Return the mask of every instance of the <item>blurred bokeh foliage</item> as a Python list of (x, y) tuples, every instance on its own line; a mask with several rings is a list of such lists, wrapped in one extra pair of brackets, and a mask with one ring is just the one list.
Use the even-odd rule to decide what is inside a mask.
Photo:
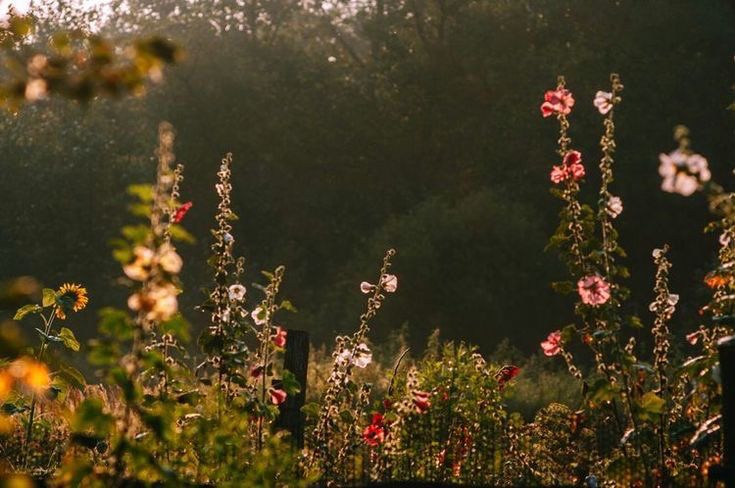
[[(547, 189), (554, 144), (553, 129), (539, 121), (540, 93), (554, 85), (556, 73), (565, 73), (580, 106), (574, 113), (574, 136), (590, 163), (598, 157), (594, 147), (599, 135), (591, 96), (606, 85), (609, 72), (617, 71), (626, 79), (626, 101), (619, 111), (618, 187), (626, 209), (619, 221), (624, 247), (631, 250), (632, 288), (644, 317), (652, 279), (649, 249), (669, 241), (676, 266), (672, 287), (684, 296), (681, 317), (696, 317), (701, 259), (712, 248), (700, 230), (707, 209), (704, 202), (672, 198), (658, 191), (657, 154), (671, 145), (671, 126), (683, 121), (697, 134), (697, 145), (725, 184), (735, 143), (731, 113), (735, 16), (731, 2), (616, 1), (397, 0), (304, 2), (293, 0), (191, 2), (184, 0), (117, 0), (97, 11), (80, 12), (61, 2), (48, 2), (37, 15), (30, 48), (67, 59), (66, 38), (51, 33), (85, 33), (82, 48), (101, 55), (102, 67), (89, 58), (91, 72), (103, 73), (120, 62), (131, 68), (129, 54), (181, 61), (140, 98), (135, 87), (119, 91), (133, 95), (84, 104), (52, 97), (0, 116), (0, 151), (4, 176), (0, 181), (0, 277), (33, 275), (51, 287), (64, 276), (86, 283), (97, 306), (122, 302), (123, 294), (112, 285), (118, 270), (109, 258), (108, 243), (126, 219), (126, 185), (150, 179), (155, 166), (149, 156), (157, 123), (164, 118), (177, 126), (180, 158), (188, 164), (183, 198), (196, 202), (187, 224), (199, 243), (182, 251), (186, 260), (184, 307), (201, 302), (196, 290), (206, 279), (206, 230), (216, 207), (210, 189), (221, 153), (234, 152), (234, 184), (241, 189), (233, 205), (248, 232), (238, 243), (238, 253), (252, 257), (247, 269), (270, 269), (281, 262), (290, 269), (284, 291), (300, 310), (291, 326), (310, 330), (317, 342), (351, 328), (359, 298), (356, 285), (386, 244), (396, 247), (404, 292), (387, 306), (375, 326), (376, 342), (408, 320), (413, 344), (421, 344), (430, 330), (440, 326), (448, 338), (463, 337), (489, 351), (506, 335), (526, 353), (536, 346), (542, 333), (564, 321), (569, 308), (547, 285), (563, 273), (553, 255), (541, 253), (557, 219)], [(77, 318), (81, 338), (93, 335), (94, 312)], [(57, 86), (86, 98), (84, 83)], [(109, 48), (107, 43), (134, 46), (133, 51)], [(141, 46), (140, 38), (162, 40)], [(674, 331), (685, 329), (675, 318)], [(152, 68), (142, 61), (146, 77)]]

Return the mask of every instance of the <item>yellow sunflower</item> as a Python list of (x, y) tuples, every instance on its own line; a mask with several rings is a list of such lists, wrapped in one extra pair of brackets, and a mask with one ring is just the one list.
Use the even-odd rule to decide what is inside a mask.
[(85, 308), (89, 300), (87, 296), (87, 290), (79, 284), (66, 283), (61, 286), (57, 292), (57, 296), (56, 301), (57, 305), (55, 315), (62, 320), (66, 318), (66, 314), (72, 311), (79, 312)]

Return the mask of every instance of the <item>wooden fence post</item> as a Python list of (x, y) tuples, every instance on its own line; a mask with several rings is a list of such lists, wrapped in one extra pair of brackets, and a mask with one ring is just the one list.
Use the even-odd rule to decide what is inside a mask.
[(301, 386), (300, 393), (293, 395), (289, 395), (279, 407), (280, 413), (275, 423), (276, 428), (288, 430), (292, 435), (295, 445), (299, 448), (304, 448), (305, 414), (300, 410), (305, 403), (307, 383), (307, 373), (309, 353), (309, 334), (305, 331), (288, 329), (284, 360), (284, 368), (292, 373)]
[(722, 417), (724, 445), (722, 464), (715, 469), (714, 477), (724, 482), (728, 488), (735, 488), (735, 336), (730, 336), (721, 339), (718, 343), (718, 347), (722, 393)]

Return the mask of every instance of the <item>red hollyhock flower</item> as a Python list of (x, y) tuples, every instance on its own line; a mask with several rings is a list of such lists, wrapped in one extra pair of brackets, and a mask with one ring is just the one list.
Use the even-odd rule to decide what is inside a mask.
[(287, 331), (278, 325), (276, 328), (276, 333), (271, 339), (274, 345), (282, 349), (286, 344)]
[(542, 342), (541, 346), (545, 355), (548, 356), (555, 356), (561, 352), (561, 334), (558, 330), (551, 333), (547, 338), (547, 340)]
[(171, 219), (171, 222), (176, 224), (181, 222), (193, 205), (191, 201), (183, 204), (177, 208), (174, 214)]
[(255, 365), (257, 366), (253, 366), (250, 370), (250, 376), (253, 378), (258, 378), (262, 375), (263, 371), (263, 366), (261, 365)]
[(284, 402), (288, 394), (282, 389), (270, 388), (269, 391), (270, 399), (273, 404), (278, 405)]
[(422, 414), (426, 412), (431, 407), (431, 403), (429, 399), (430, 393), (425, 391), (417, 390), (412, 391), (413, 399), (413, 403), (415, 408), (418, 413)]
[(373, 413), (372, 417), (371, 424), (366, 427), (363, 432), (363, 440), (368, 446), (375, 447), (383, 443), (385, 439), (385, 428), (383, 423), (384, 419), (383, 415), (379, 413)]
[(502, 390), (507, 382), (511, 380), (519, 374), (521, 370), (519, 367), (512, 365), (504, 365), (495, 375), (496, 380), (498, 381), (499, 387)]
[(559, 114), (566, 115), (570, 114), (575, 102), (571, 92), (566, 89), (563, 88), (555, 90), (550, 90), (545, 93), (544, 100), (540, 108), (543, 116), (545, 118), (555, 114)]

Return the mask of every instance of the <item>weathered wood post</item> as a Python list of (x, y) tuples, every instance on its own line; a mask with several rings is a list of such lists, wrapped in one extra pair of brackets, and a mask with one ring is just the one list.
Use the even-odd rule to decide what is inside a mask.
[(294, 374), (301, 387), (300, 393), (293, 395), (289, 395), (279, 407), (280, 413), (275, 423), (276, 428), (288, 430), (292, 435), (294, 442), (298, 448), (304, 448), (305, 414), (300, 410), (305, 403), (307, 383), (307, 373), (309, 353), (309, 334), (305, 331), (288, 329), (284, 360), (284, 368)]
[(718, 348), (722, 389), (722, 415), (724, 444), (722, 465), (717, 468), (715, 475), (719, 480), (724, 481), (728, 488), (735, 488), (735, 336), (730, 336), (721, 339), (718, 343)]

